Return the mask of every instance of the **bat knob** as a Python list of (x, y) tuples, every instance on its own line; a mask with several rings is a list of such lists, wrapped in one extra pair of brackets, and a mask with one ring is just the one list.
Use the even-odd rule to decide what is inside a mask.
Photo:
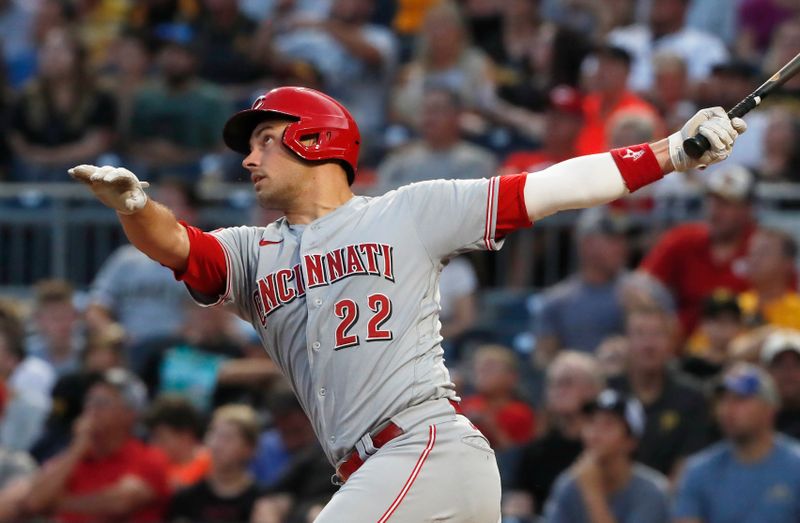
[(683, 143), (683, 148), (687, 155), (694, 159), (699, 159), (704, 153), (710, 149), (710, 144), (706, 137), (699, 134), (691, 138), (686, 139)]

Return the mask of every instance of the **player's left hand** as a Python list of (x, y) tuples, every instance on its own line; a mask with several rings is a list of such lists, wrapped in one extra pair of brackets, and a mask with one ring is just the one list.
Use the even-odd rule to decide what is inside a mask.
[[(669, 136), (669, 154), (675, 170), (680, 172), (695, 168), (703, 169), (709, 165), (722, 161), (730, 155), (734, 143), (738, 136), (746, 131), (748, 125), (740, 118), (730, 119), (722, 107), (714, 107), (700, 110), (677, 132)], [(699, 133), (707, 138), (712, 147), (698, 159), (691, 158), (683, 149), (683, 141), (694, 136)]]

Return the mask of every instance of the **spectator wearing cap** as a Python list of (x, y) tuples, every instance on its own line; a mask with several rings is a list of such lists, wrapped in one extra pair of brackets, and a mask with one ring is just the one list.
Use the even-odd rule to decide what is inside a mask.
[(797, 242), (789, 233), (779, 229), (763, 227), (756, 231), (750, 241), (747, 257), (747, 276), (752, 288), (739, 295), (739, 302), (748, 326), (757, 326), (765, 324), (794, 329), (800, 329), (800, 296), (795, 287), (796, 273), (795, 268), (798, 252)]
[(800, 440), (800, 330), (780, 329), (770, 334), (766, 339), (761, 352), (761, 361), (774, 379), (780, 399), (780, 408), (777, 413), (775, 421), (775, 427), (779, 432)]
[(775, 433), (775, 418), (780, 402), (774, 382), (767, 372), (753, 364), (739, 363), (726, 372), (720, 390), (720, 396), (716, 411), (725, 440), (689, 458), (678, 486), (673, 512), (674, 523), (793, 523), (800, 520), (800, 505), (797, 494), (800, 490), (800, 454), (795, 441)]
[(505, 160), (501, 168), (504, 174), (540, 171), (556, 163), (572, 158), (577, 155), (576, 146), (576, 140), (584, 122), (582, 97), (579, 91), (573, 87), (565, 85), (561, 85), (552, 89), (549, 94), (549, 102), (545, 116), (545, 131), (541, 149), (530, 151), (520, 151), (509, 155)]
[(144, 385), (132, 373), (120, 368), (107, 370), (87, 392), (82, 415), (75, 421), (73, 438), (66, 450), (47, 462), (35, 479), (25, 505), (30, 515), (50, 515), (63, 522), (84, 522), (118, 520), (133, 522), (162, 522), (169, 494), (168, 469), (166, 457), (159, 451), (146, 445), (134, 437), (133, 431), (147, 398)]
[(704, 300), (699, 326), (687, 343), (686, 354), (681, 360), (681, 370), (703, 382), (707, 383), (717, 377), (728, 363), (730, 359), (730, 348), (734, 339), (745, 331), (741, 309), (736, 295), (725, 289), (721, 289), (714, 292)]
[(657, 307), (638, 307), (627, 312), (626, 319), (626, 335), (629, 345), (628, 371), (623, 376), (609, 380), (609, 386), (626, 394), (630, 394), (637, 398), (645, 409), (646, 423), (636, 454), (638, 461), (672, 478), (686, 456), (700, 449), (706, 444), (709, 425), (706, 400), (698, 388), (674, 367), (676, 351), (676, 319), (674, 314)]
[(626, 236), (629, 225), (625, 218), (614, 216), (607, 208), (596, 208), (584, 211), (579, 218), (576, 228), (578, 261), (578, 271), (574, 274), (546, 291), (542, 297), (541, 308), (535, 318), (536, 358), (539, 363), (544, 364), (550, 361), (559, 349), (566, 348), (592, 353), (607, 336), (622, 333), (624, 324), (624, 314), (619, 297), (620, 287), (624, 279), (628, 252), (628, 241)]
[(734, 293), (744, 292), (749, 286), (745, 273), (745, 260), (750, 240), (756, 225), (754, 206), (755, 181), (751, 171), (734, 163), (708, 174), (706, 178), (705, 220), (701, 222), (681, 224), (667, 231), (643, 259), (639, 268), (640, 272), (653, 278), (670, 292), (675, 300), (684, 337), (690, 335), (697, 326), (703, 300), (717, 289), (726, 289)]
[(604, 391), (592, 402), (586, 405), (585, 410), (587, 418), (582, 429), (583, 452), (574, 465), (558, 479), (545, 509), (545, 520), (549, 523), (593, 523), (613, 521), (631, 523), (664, 523), (669, 522), (668, 481), (662, 474), (634, 461), (633, 456), (639, 440), (643, 436), (645, 422), (644, 411), (638, 401), (610, 389)]
[(426, 90), (421, 102), (421, 122), (420, 129), (421, 139), (398, 150), (387, 157), (378, 168), (379, 192), (384, 192), (411, 183), (426, 180), (434, 176), (446, 179), (468, 179), (487, 178), (493, 176), (496, 170), (496, 162), (492, 153), (486, 149), (472, 144), (461, 138), (460, 119), (463, 112), (462, 102), (457, 92), (442, 86), (432, 86)]
[(584, 62), (589, 93), (585, 97), (583, 102), (584, 116), (584, 124), (577, 139), (576, 152), (581, 155), (599, 153), (609, 150), (608, 123), (620, 112), (639, 112), (648, 114), (658, 122), (657, 136), (663, 135), (663, 124), (655, 108), (628, 88), (627, 81), (631, 65), (631, 55), (622, 47), (602, 46)]
[(191, 486), (201, 480), (208, 474), (211, 463), (211, 456), (200, 440), (203, 430), (202, 416), (188, 400), (179, 396), (166, 395), (157, 398), (147, 413), (145, 420), (149, 430), (149, 440), (152, 445), (162, 450), (169, 460), (169, 478), (171, 486), (175, 489)]
[(584, 418), (582, 409), (585, 404), (595, 399), (605, 386), (605, 380), (595, 357), (575, 351), (566, 350), (559, 353), (547, 369), (545, 391), (544, 423), (545, 429), (538, 438), (521, 448), (516, 472), (504, 499), (503, 513), (510, 516), (528, 517), (534, 514), (541, 514), (556, 478), (574, 462), (583, 450), (580, 436)]
[(192, 47), (194, 35), (192, 29), (185, 24), (160, 25), (157, 30), (161, 46), (156, 58), (157, 68), (156, 82), (141, 87), (135, 96), (128, 148), (128, 159), (135, 171), (152, 180), (168, 174), (190, 178), (200, 173), (199, 161), (205, 155), (222, 149), (221, 129), (230, 111), (229, 104), (219, 88), (198, 78), (197, 73), (197, 57)]
[(608, 34), (609, 43), (626, 49), (633, 57), (633, 63), (629, 85), (636, 92), (646, 92), (653, 87), (654, 78), (652, 56), (659, 52), (670, 52), (683, 58), (688, 66), (689, 78), (696, 84), (707, 77), (713, 65), (727, 60), (728, 52), (723, 41), (715, 35), (687, 26), (686, 21), (690, 0), (653, 0), (650, 9), (647, 24), (636, 24), (615, 29)]
[(171, 503), (167, 521), (181, 522), (186, 521), (211, 523), (249, 522), (259, 493), (259, 489), (252, 474), (248, 469), (248, 465), (254, 454), (258, 439), (259, 427), (255, 411), (249, 406), (241, 404), (229, 404), (215, 410), (204, 441), (211, 455), (211, 466), (208, 476), (191, 486), (176, 493)]

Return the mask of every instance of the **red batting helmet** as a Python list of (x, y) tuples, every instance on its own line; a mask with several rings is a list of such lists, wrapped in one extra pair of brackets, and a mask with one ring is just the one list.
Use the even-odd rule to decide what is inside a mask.
[[(227, 146), (235, 151), (246, 155), (250, 153), (249, 143), (253, 130), (264, 120), (270, 116), (285, 117), (294, 121), (285, 128), (282, 140), (284, 145), (305, 160), (337, 160), (342, 161), (348, 176), (348, 181), (352, 184), (357, 166), (359, 153), (360, 135), (356, 122), (346, 108), (334, 99), (316, 90), (300, 87), (278, 87), (257, 98), (250, 109), (238, 112), (229, 119), (223, 130), (223, 137)], [(310, 135), (317, 135), (317, 142), (312, 145), (303, 145), (302, 140)]]

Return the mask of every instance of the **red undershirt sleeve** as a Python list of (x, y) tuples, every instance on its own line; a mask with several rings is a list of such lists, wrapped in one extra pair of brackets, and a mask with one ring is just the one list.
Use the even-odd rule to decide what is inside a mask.
[(499, 176), (497, 219), (495, 230), (495, 239), (500, 240), (512, 231), (532, 226), (525, 202), (524, 191), (527, 173), (518, 174)]
[(186, 269), (182, 272), (174, 271), (176, 279), (183, 282), (193, 290), (203, 295), (217, 297), (225, 294), (228, 280), (228, 270), (224, 248), (216, 237), (195, 227), (189, 225), (181, 221), (187, 232), (190, 244), (190, 250)]

